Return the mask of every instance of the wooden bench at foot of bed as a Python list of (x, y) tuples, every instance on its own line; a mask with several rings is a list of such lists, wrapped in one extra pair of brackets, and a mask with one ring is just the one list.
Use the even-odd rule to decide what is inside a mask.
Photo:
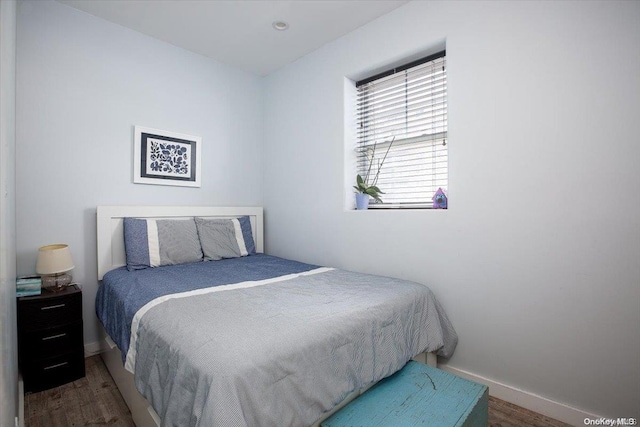
[(461, 378), (433, 367), (410, 361), (401, 371), (381, 381), (322, 423), (320, 427), (394, 427), (423, 426), (446, 427), (486, 427), (488, 423), (488, 390), (486, 386)]

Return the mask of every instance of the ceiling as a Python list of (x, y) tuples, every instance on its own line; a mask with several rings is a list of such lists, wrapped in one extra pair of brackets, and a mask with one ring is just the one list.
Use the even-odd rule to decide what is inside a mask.
[[(104, 0), (57, 0), (60, 2), (93, 15), (183, 48), (261, 76), (266, 75), (406, 3), (408, 0), (388, 0), (314, 1), (308, 0), (269, 1), (173, 0), (128, 0), (124, 1)], [(287, 31), (276, 31), (272, 26), (273, 21), (285, 21), (290, 25)]]

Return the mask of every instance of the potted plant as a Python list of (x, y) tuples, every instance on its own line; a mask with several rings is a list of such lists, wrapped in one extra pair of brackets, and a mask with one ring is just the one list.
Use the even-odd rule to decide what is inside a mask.
[(356, 208), (359, 210), (364, 210), (368, 209), (369, 202), (370, 198), (374, 198), (378, 202), (382, 202), (379, 194), (384, 194), (377, 185), (380, 172), (396, 136), (394, 136), (390, 143), (384, 156), (377, 166), (373, 180), (369, 181), (372, 173), (372, 169), (375, 157), (377, 142), (374, 142), (373, 150), (370, 158), (367, 155), (368, 163), (367, 172), (364, 178), (358, 173), (356, 177), (356, 185), (353, 187), (356, 191)]

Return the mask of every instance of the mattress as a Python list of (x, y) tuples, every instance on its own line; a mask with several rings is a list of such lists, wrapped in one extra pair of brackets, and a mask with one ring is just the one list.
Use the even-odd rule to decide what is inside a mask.
[(423, 352), (434, 352), (445, 357), (451, 356), (457, 342), (457, 336), (442, 307), (427, 286), (406, 281), (321, 267), (259, 254), (254, 256), (133, 271), (118, 268), (106, 274), (97, 296), (96, 311), (106, 330), (121, 350), (126, 368), (133, 372), (137, 388), (150, 402), (166, 426), (303, 426), (312, 424), (339, 403), (349, 394), (396, 372), (412, 357)]

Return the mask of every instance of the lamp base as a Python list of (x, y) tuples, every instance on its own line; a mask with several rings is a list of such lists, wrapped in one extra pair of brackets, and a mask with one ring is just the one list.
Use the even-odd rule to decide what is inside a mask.
[(56, 292), (64, 289), (71, 284), (72, 278), (70, 274), (62, 273), (64, 274), (48, 275), (44, 275), (41, 277), (42, 281), (42, 288), (48, 291)]

